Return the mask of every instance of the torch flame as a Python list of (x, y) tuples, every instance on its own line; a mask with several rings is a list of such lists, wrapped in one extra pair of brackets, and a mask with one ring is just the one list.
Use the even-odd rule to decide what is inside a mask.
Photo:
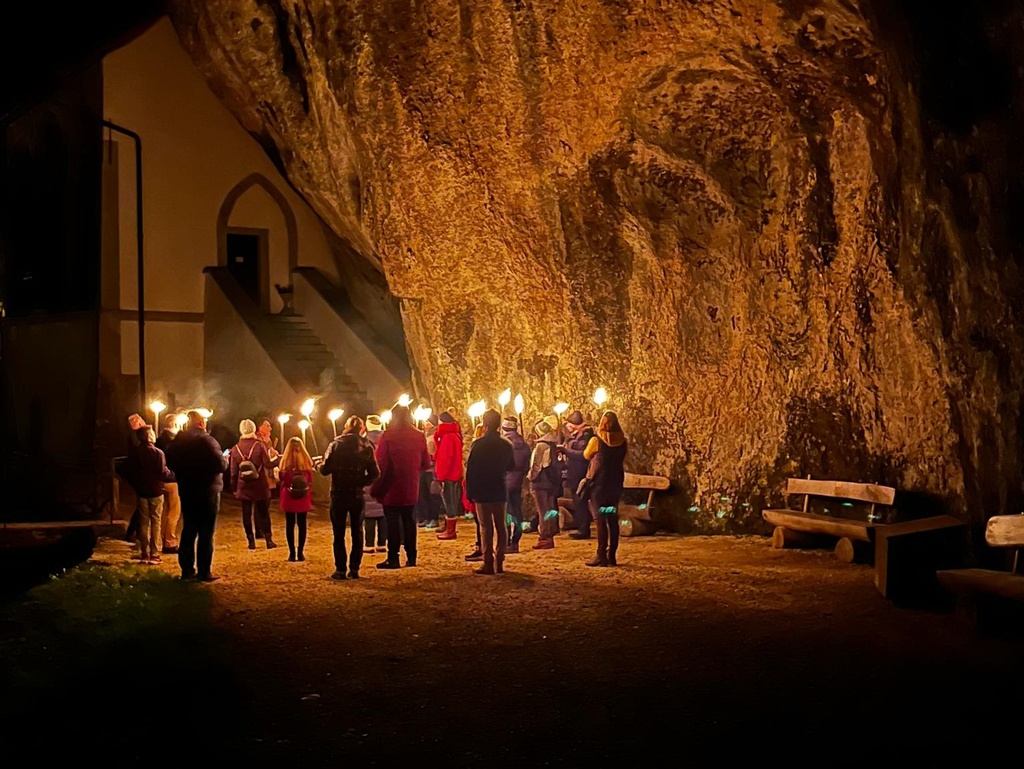
[(413, 417), (416, 422), (424, 422), (428, 420), (432, 413), (432, 408), (421, 405), (414, 410)]
[(300, 409), (300, 413), (308, 419), (311, 415), (314, 409), (315, 405), (315, 401), (313, 398), (309, 398), (304, 401)]
[(603, 406), (608, 400), (608, 396), (606, 388), (602, 387), (598, 387), (595, 391), (593, 398), (594, 402), (599, 406)]
[(188, 421), (188, 417), (186, 413), (180, 413), (175, 416), (174, 424), (179, 431), (184, 428)]
[(157, 416), (167, 408), (166, 404), (159, 400), (155, 400), (149, 404), (150, 410), (154, 412)]
[(411, 404), (412, 400), (411, 395), (404, 393), (398, 397), (397, 405), (407, 408)]
[(511, 392), (510, 388), (503, 391), (498, 397), (498, 402), (500, 406), (504, 409), (512, 399)]
[(344, 409), (338, 408), (334, 408), (327, 414), (328, 418), (332, 423), (337, 421), (344, 413)]
[(205, 420), (209, 420), (212, 417), (213, 411), (207, 408), (199, 408), (194, 410), (201, 415)]
[(467, 413), (473, 418), (475, 419), (483, 416), (487, 409), (486, 401), (482, 400), (472, 404), (469, 408)]
[(523, 396), (520, 394), (516, 394), (514, 401), (514, 409), (517, 414), (521, 414), (524, 410), (525, 406)]
[(569, 408), (569, 404), (565, 402), (559, 402), (554, 405), (553, 410), (555, 414), (561, 416)]
[(288, 422), (291, 418), (291, 414), (285, 413), (281, 413), (277, 418), (277, 420), (282, 426)]
[(298, 422), (298, 426), (300, 430), (304, 432), (309, 429), (310, 425), (309, 421), (303, 419)]
[(382, 411), (380, 415), (380, 420), (382, 424), (386, 426), (392, 420), (393, 414), (392, 409), (387, 409)]

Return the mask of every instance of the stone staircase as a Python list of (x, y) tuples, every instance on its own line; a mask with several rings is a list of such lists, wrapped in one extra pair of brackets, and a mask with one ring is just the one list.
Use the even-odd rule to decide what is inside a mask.
[(366, 401), (366, 395), (354, 382), (344, 367), (300, 315), (266, 315), (257, 319), (254, 330), (258, 339), (277, 364), (282, 373), (297, 393), (331, 393), (351, 403)]
[(266, 314), (256, 306), (227, 271), (221, 268), (207, 268), (231, 303), (298, 397), (327, 397), (334, 402), (344, 405), (347, 413), (370, 413), (372, 406), (366, 393), (354, 381), (345, 367), (322, 341), (301, 315)]

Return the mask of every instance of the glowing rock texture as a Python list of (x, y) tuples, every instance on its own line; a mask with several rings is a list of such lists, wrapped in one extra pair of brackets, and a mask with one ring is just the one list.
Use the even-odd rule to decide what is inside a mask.
[(783, 478), (793, 475), (887, 482), (910, 492), (904, 503), (933, 498), (977, 522), (996, 512), (1017, 512), (1021, 496), (1021, 284), (1005, 233), (1001, 171), (978, 150), (985, 136), (926, 141), (911, 63), (888, 39), (869, 5), (834, 0), (429, 0), (174, 0), (174, 20), (181, 39), (217, 94), (278, 159), (293, 184), (358, 256), (381, 267), (400, 306), (420, 389), (437, 408), (522, 389), (531, 423), (559, 399), (582, 405), (597, 384), (606, 386), (632, 440), (631, 469), (669, 474), (683, 490), (672, 503), (678, 529), (736, 530), (756, 524), (764, 500), (779, 501)]

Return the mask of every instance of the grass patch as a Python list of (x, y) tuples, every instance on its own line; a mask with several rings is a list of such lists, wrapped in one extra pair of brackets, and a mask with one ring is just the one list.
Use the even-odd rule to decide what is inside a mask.
[[(110, 566), (87, 563), (29, 591), (24, 599), (0, 609), (0, 734), (6, 731), (3, 742), (37, 757), (40, 744), (49, 751), (74, 748), (68, 755), (83, 756), (82, 750), (101, 746), (148, 702), (157, 702), (148, 708), (168, 716), (145, 719), (117, 736), (122, 755), (142, 758), (166, 742), (168, 717), (191, 705), (195, 697), (205, 697), (209, 705), (221, 704), (225, 697), (233, 703), (238, 699), (228, 660), (212, 623), (210, 593), (200, 585), (181, 582), (159, 570), (136, 565)], [(176, 715), (174, 733), (184, 726), (189, 716)]]

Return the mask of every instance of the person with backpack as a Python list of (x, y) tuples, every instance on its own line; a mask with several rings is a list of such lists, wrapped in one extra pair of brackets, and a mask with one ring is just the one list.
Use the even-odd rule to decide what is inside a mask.
[(506, 516), (509, 533), (509, 542), (506, 554), (518, 553), (524, 525), (523, 519), (522, 492), (525, 476), (530, 467), (531, 450), (520, 433), (518, 419), (514, 416), (507, 416), (502, 422), (502, 435), (509, 441), (513, 448), (513, 467), (505, 473), (506, 503)]
[(136, 492), (140, 517), (139, 526), (140, 561), (149, 564), (160, 564), (162, 532), (161, 520), (164, 498), (164, 482), (173, 482), (174, 476), (167, 467), (164, 452), (155, 447), (153, 431), (146, 424), (136, 431), (139, 445), (128, 455), (125, 465), (125, 471)]
[(539, 420), (533, 428), (537, 438), (531, 457), (529, 477), (538, 512), (538, 527), (539, 539), (533, 550), (554, 549), (554, 536), (557, 532), (558, 509), (557, 504), (557, 497), (562, 485), (562, 464), (559, 460), (558, 436), (553, 426), (547, 420)]
[[(379, 471), (372, 444), (361, 434), (364, 429), (363, 421), (358, 416), (351, 416), (346, 422), (342, 433), (330, 443), (319, 466), (320, 473), (331, 478), (330, 518), (333, 530), (333, 547), (335, 570), (331, 578), (335, 580), (358, 579), (364, 547), (363, 530), (364, 488), (378, 479)], [(351, 529), (352, 549), (348, 561), (348, 572), (346, 576), (346, 556), (345, 535), (346, 525)]]
[[(270, 515), (270, 478), (273, 462), (264, 444), (257, 436), (255, 423), (249, 419), (243, 419), (238, 427), (242, 436), (230, 452), (230, 487), (242, 504), (242, 522), (250, 551), (256, 549), (255, 538), (264, 538), (268, 550), (278, 547), (273, 539)], [(255, 508), (255, 532), (253, 528), (253, 516)]]
[(597, 524), (598, 546), (596, 556), (586, 564), (594, 567), (617, 566), (616, 552), (619, 540), (618, 507), (624, 489), (624, 461), (627, 454), (628, 445), (615, 412), (606, 411), (602, 417), (595, 437), (591, 439), (585, 451), (585, 456), (591, 464), (587, 475), (589, 488), (584, 493), (588, 495), (590, 511)]
[(567, 438), (564, 445), (567, 466), (566, 479), (568, 488), (573, 500), (573, 524), (576, 530), (569, 535), (569, 539), (589, 539), (591, 535), (591, 515), (587, 501), (579, 497), (577, 490), (581, 482), (587, 475), (589, 461), (584, 455), (587, 447), (595, 434), (579, 410), (574, 410), (566, 420)]
[(433, 458), (435, 475), (442, 488), (442, 500), (445, 516), (445, 529), (437, 533), (437, 540), (453, 540), (457, 538), (457, 523), (463, 515), (462, 492), (464, 446), (461, 426), (455, 418), (453, 407), (439, 414), (439, 423), (434, 435), (436, 450)]
[[(304, 550), (307, 537), (307, 515), (312, 506), (312, 486), (314, 463), (300, 438), (294, 437), (289, 439), (279, 463), (279, 497), (281, 509), (286, 515), (286, 538), (289, 551), (288, 562), (305, 561)], [(295, 532), (298, 527), (298, 545), (296, 549)]]

